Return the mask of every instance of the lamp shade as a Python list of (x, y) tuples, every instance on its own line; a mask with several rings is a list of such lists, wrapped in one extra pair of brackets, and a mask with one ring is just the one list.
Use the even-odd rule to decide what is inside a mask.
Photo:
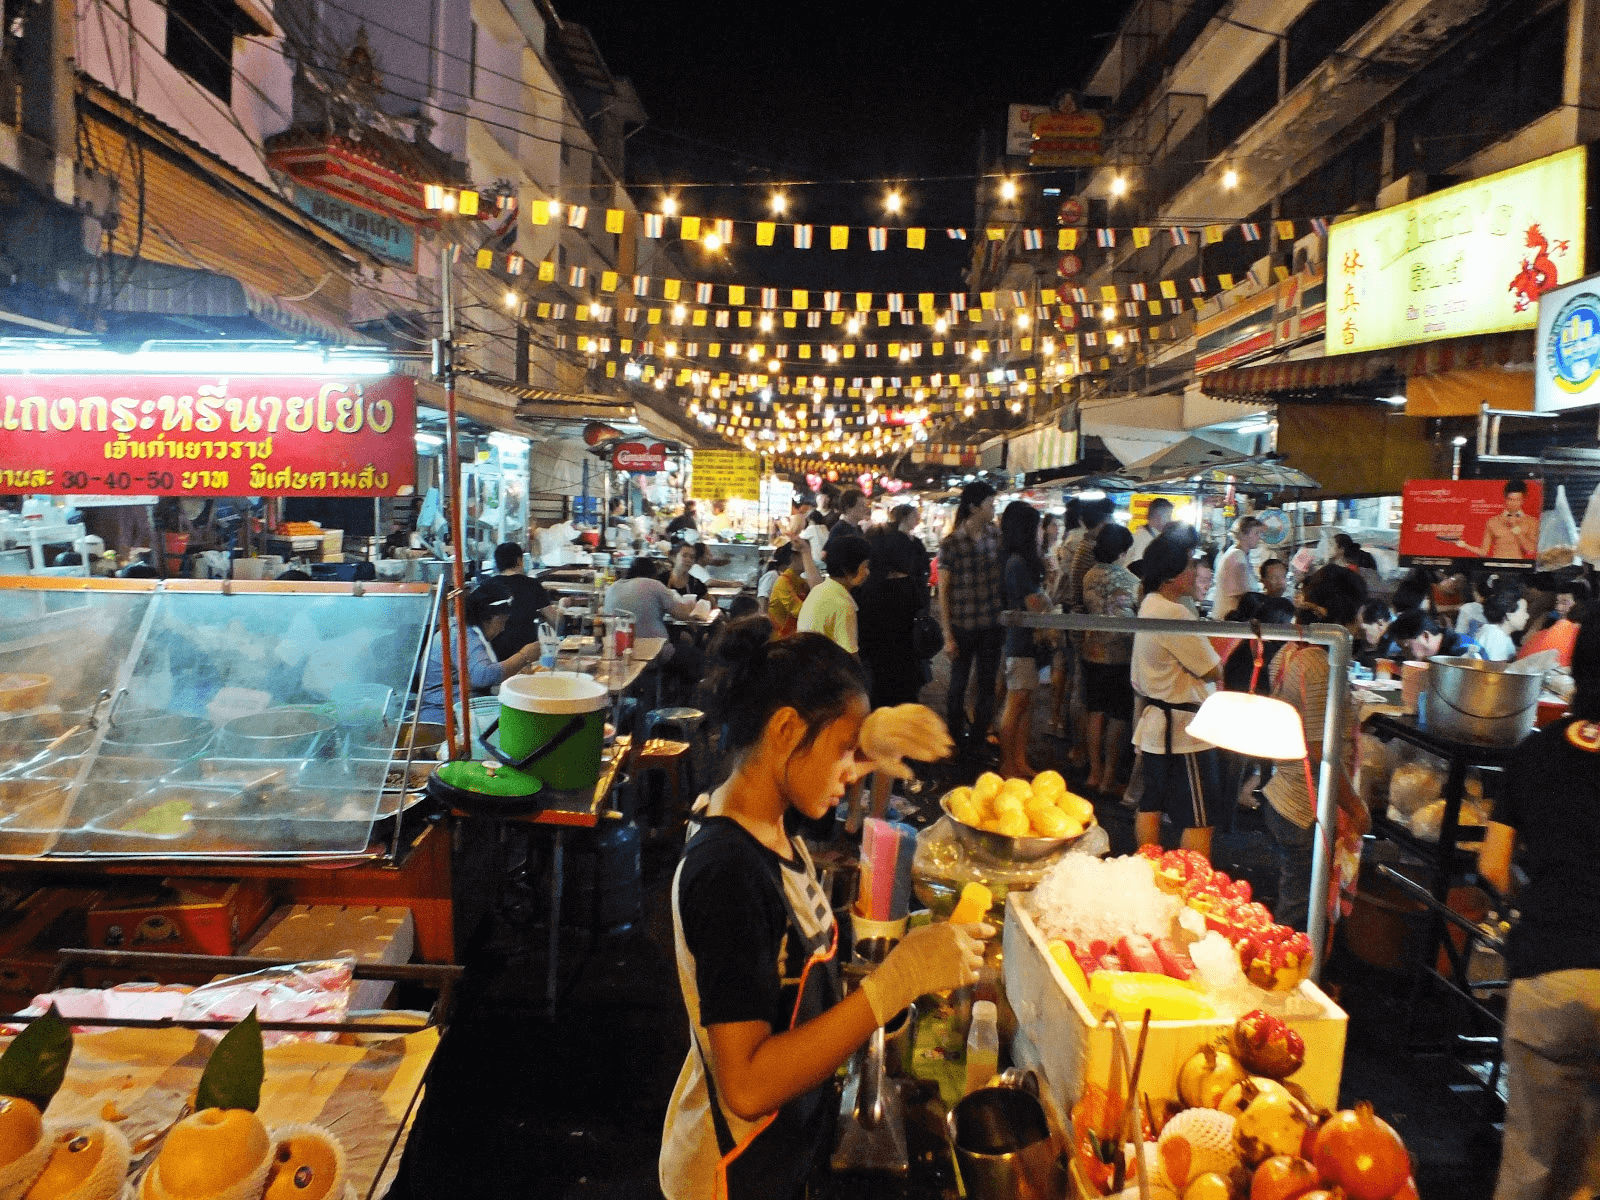
[(1186, 729), (1190, 735), (1213, 745), (1248, 757), (1279, 760), (1302, 759), (1308, 754), (1300, 714), (1289, 703), (1270, 697), (1243, 692), (1217, 691), (1205, 700)]

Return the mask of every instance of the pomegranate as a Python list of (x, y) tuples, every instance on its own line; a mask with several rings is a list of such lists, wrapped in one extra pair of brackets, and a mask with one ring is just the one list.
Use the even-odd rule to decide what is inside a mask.
[(1274, 1155), (1294, 1155), (1302, 1148), (1307, 1129), (1314, 1121), (1313, 1115), (1304, 1108), (1282, 1084), (1274, 1080), (1252, 1076), (1231, 1090), (1222, 1102), (1221, 1111), (1236, 1114), (1235, 1143), (1245, 1164), (1255, 1167)]
[(1232, 1035), (1232, 1044), (1239, 1059), (1251, 1074), (1282, 1079), (1298, 1070), (1304, 1062), (1305, 1046), (1302, 1036), (1279, 1017), (1258, 1009), (1246, 1014), (1235, 1023)]
[(1207, 1044), (1185, 1062), (1180, 1070), (1177, 1083), (1180, 1097), (1189, 1107), (1217, 1108), (1227, 1091), (1246, 1078), (1248, 1073), (1238, 1059), (1229, 1051)]
[(1292, 1155), (1277, 1155), (1267, 1159), (1256, 1169), (1251, 1182), (1249, 1200), (1293, 1200), (1320, 1186), (1321, 1179), (1315, 1167), (1306, 1159)]
[(1359, 1102), (1353, 1109), (1340, 1111), (1326, 1121), (1317, 1135), (1313, 1162), (1324, 1178), (1340, 1187), (1354, 1200), (1390, 1200), (1407, 1182), (1411, 1174), (1409, 1156), (1402, 1140), (1392, 1127), (1375, 1115), (1369, 1103)]

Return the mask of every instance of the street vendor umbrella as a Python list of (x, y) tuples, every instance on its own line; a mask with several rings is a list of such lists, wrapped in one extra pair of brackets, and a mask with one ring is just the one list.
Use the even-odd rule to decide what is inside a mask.
[(1160, 479), (1180, 479), (1199, 473), (1204, 469), (1245, 462), (1252, 458), (1250, 454), (1191, 434), (1175, 443), (1127, 465), (1122, 473), (1126, 476), (1148, 482)]

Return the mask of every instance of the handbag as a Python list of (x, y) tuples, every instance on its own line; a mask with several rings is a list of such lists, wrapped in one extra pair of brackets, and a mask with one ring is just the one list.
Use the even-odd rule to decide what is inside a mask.
[(944, 635), (941, 627), (930, 611), (925, 609), (916, 614), (913, 620), (911, 635), (912, 650), (919, 659), (928, 660), (937, 655), (944, 646)]

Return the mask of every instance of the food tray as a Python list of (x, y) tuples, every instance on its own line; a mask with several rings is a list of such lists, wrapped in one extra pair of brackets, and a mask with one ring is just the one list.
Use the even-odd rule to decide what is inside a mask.
[(213, 788), (224, 788), (243, 793), (261, 793), (294, 781), (303, 765), (300, 760), (243, 759), (230, 758), (201, 758), (186, 763), (166, 776), (169, 782)]
[[(1091, 1012), (1082, 996), (1067, 980), (1049, 952), (1047, 940), (1015, 892), (1007, 898), (1003, 940), (1005, 989), (1019, 1024), (1012, 1054), (1020, 1064), (1036, 1067), (1066, 1112), (1081, 1098), (1085, 1081), (1104, 1081), (1109, 1075), (1114, 1031)], [(1315, 1016), (1286, 1015), (1287, 1024), (1301, 1034), (1306, 1046), (1305, 1064), (1290, 1079), (1305, 1089), (1315, 1103), (1333, 1110), (1338, 1104), (1347, 1022), (1346, 1014), (1309, 979), (1299, 986), (1300, 998), (1316, 1008)], [(1232, 1026), (1231, 1019), (1150, 1022), (1140, 1086), (1154, 1099), (1174, 1097), (1180, 1066), (1199, 1049), (1223, 1036)]]
[(1097, 823), (1092, 819), (1082, 834), (1065, 838), (1033, 837), (1012, 837), (978, 828), (961, 821), (952, 812), (949, 806), (949, 792), (940, 798), (940, 808), (950, 820), (958, 838), (971, 850), (983, 857), (1000, 861), (1030, 862), (1046, 858), (1074, 844)]

